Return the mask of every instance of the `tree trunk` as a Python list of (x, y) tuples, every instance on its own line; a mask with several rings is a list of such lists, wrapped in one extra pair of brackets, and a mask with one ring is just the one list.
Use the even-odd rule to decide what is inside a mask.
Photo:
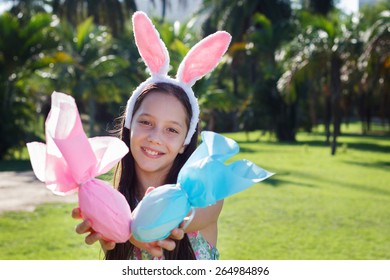
[(336, 154), (337, 144), (337, 136), (340, 135), (341, 116), (340, 99), (341, 84), (340, 75), (340, 71), (342, 62), (340, 58), (337, 54), (333, 54), (331, 60), (331, 83), (330, 81), (331, 87), (332, 104), (333, 130), (333, 136), (331, 148), (331, 154), (334, 155)]
[(372, 93), (370, 90), (367, 94), (367, 98), (365, 106), (365, 113), (366, 125), (367, 131), (368, 133), (371, 129), (371, 122), (372, 114), (371, 110), (372, 106)]
[(312, 92), (309, 98), (309, 111), (311, 126), (311, 130), (309, 131), (312, 131), (312, 128), (317, 126), (317, 110), (316, 112), (318, 100), (318, 95), (317, 90), (313, 89), (312, 88)]
[(287, 104), (282, 100), (280, 100), (280, 103), (278, 115), (276, 117), (276, 136), (279, 142), (295, 142), (295, 115), (296, 103), (288, 104)]
[(167, 6), (166, 0), (162, 0), (161, 3), (162, 1), (162, 9), (161, 22), (164, 22), (166, 14), (166, 4)]
[(89, 112), (89, 137), (94, 137), (95, 135), (94, 129), (95, 123), (96, 105), (96, 103), (94, 99), (92, 94), (90, 94), (88, 102)]
[(330, 142), (330, 138), (331, 132), (330, 134), (330, 129), (332, 106), (331, 97), (329, 92), (326, 92), (325, 95), (325, 121), (324, 125), (325, 125), (326, 144), (329, 144)]

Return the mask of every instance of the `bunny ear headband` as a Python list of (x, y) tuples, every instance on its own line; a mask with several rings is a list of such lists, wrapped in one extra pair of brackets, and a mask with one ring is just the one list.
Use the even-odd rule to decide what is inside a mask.
[(169, 55), (166, 47), (164, 43), (160, 38), (159, 34), (146, 14), (142, 12), (136, 12), (132, 18), (135, 41), (140, 54), (152, 76), (137, 87), (129, 99), (127, 103), (125, 123), (125, 127), (130, 129), (135, 102), (146, 86), (155, 83), (161, 83), (161, 82), (173, 84), (182, 88), (186, 93), (189, 99), (192, 110), (192, 115), (188, 132), (184, 144), (189, 144), (193, 134), (195, 133), (200, 111), (197, 100), (191, 87), (195, 84), (195, 82), (213, 70), (217, 65), (226, 51), (231, 41), (231, 35), (224, 31), (219, 31), (205, 38), (195, 45), (188, 53), (180, 65), (175, 79), (168, 76), (169, 64)]

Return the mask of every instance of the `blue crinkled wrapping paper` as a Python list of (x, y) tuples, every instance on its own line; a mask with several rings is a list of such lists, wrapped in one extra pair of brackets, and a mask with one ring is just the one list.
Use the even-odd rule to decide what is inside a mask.
[(177, 184), (169, 184), (158, 187), (146, 195), (133, 212), (132, 233), (137, 240), (145, 242), (150, 242), (167, 238), (170, 234), (170, 231), (179, 225), (189, 212), (191, 208), (200, 208), (209, 206), (214, 204), (218, 201), (248, 188), (254, 184), (264, 180), (273, 175), (273, 174), (257, 166), (253, 163), (247, 160), (239, 160), (227, 165), (224, 162), (239, 152), (239, 145), (233, 140), (213, 132), (204, 131), (202, 134), (202, 142), (185, 164), (179, 173)]

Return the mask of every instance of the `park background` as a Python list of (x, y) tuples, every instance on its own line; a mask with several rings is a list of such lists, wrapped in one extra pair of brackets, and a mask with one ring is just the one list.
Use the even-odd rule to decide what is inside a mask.
[[(0, 171), (24, 172), (31, 169), (25, 144), (31, 141), (44, 141), (44, 121), (50, 108), (50, 94), (55, 90), (71, 94), (76, 99), (88, 136), (107, 135), (115, 128), (115, 120), (123, 111), (131, 91), (148, 76), (135, 46), (131, 26), (131, 15), (142, 6), (151, 16), (170, 52), (173, 76), (188, 50), (203, 37), (222, 28), (232, 34), (232, 42), (227, 54), (212, 75), (205, 77), (193, 86), (201, 107), (202, 129), (216, 131), (234, 139), (240, 144), (241, 152), (236, 158), (246, 158), (277, 175), (226, 200), (220, 220), (218, 245), (222, 259), (390, 259), (390, 24), (390, 2), (382, 1), (360, 6), (354, 13), (339, 9), (340, 1), (288, 0), (196, 1), (197, 7), (189, 14), (194, 1), (151, 1), (109, 0), (91, 1), (39, 0), (17, 1), (0, 1), (3, 7), (0, 17)], [(103, 257), (98, 245), (90, 246), (84, 244), (83, 237), (73, 233), (76, 222), (69, 216), (75, 204), (56, 203), (40, 205), (35, 211), (4, 212), (0, 214), (0, 259), (98, 259)], [(169, 15), (174, 11), (188, 16), (175, 22)], [(104, 179), (111, 180), (109, 173)]]

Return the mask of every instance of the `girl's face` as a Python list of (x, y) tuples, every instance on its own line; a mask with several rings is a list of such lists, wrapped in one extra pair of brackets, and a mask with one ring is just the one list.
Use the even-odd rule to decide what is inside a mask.
[(146, 95), (139, 108), (135, 113), (131, 124), (130, 149), (135, 160), (136, 166), (135, 166), (137, 174), (143, 173), (144, 174), (153, 173), (162, 177), (167, 175), (177, 155), (184, 152), (184, 142), (188, 129), (186, 121), (187, 118), (185, 108), (177, 98), (171, 95), (156, 91), (150, 92)]

